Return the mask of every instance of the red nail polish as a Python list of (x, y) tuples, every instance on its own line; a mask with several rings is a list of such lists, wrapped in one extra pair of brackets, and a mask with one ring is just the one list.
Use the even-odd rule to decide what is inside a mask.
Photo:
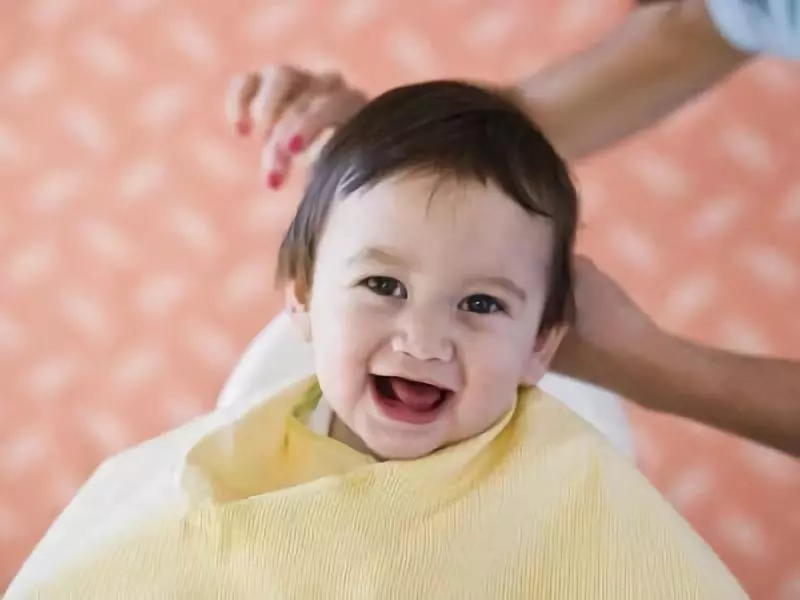
[(267, 179), (267, 183), (268, 187), (274, 190), (279, 188), (283, 182), (283, 176), (280, 172), (273, 171), (269, 173)]
[(236, 125), (239, 135), (246, 136), (250, 133), (251, 129), (251, 125), (250, 121), (246, 120), (239, 120)]
[(304, 141), (301, 135), (294, 135), (289, 141), (287, 146), (290, 152), (297, 153), (303, 150), (305, 145)]

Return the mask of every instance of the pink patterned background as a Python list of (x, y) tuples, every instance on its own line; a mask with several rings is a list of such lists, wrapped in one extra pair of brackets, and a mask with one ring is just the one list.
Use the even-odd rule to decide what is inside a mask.
[[(223, 121), (223, 92), (233, 73), (277, 62), (339, 68), (370, 92), (421, 78), (464, 76), (497, 80), (519, 76), (596, 38), (630, 8), (620, 0), (431, 0), (413, 3), (399, 0), (249, 0), (221, 3), (208, 0), (34, 0), (6, 3), (0, 23), (0, 503), (0, 591), (51, 522), (103, 457), (207, 411), (245, 343), (279, 310), (280, 299), (271, 286), (276, 247), (304, 181), (299, 172), (281, 194), (268, 193), (259, 182), (257, 144), (230, 136)], [(584, 248), (621, 280), (663, 324), (692, 337), (730, 348), (800, 357), (800, 118), (800, 72), (792, 65), (759, 60), (726, 85), (635, 140), (581, 166), (577, 171), (585, 197)], [(650, 478), (708, 540), (756, 599), (800, 599), (800, 465), (783, 456), (696, 425), (632, 410), (640, 465)]]

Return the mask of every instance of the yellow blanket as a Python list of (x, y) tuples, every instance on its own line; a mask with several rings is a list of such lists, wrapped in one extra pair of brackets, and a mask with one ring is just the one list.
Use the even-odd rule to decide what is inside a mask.
[(303, 382), (244, 414), (218, 412), (112, 459), (96, 473), (44, 539), (9, 590), (9, 598), (98, 599), (137, 598), (286, 598), (443, 599), (447, 598), (669, 600), (696, 598), (728, 600), (746, 597), (722, 563), (624, 457), (620, 456), (589, 426), (560, 403), (536, 390), (522, 390), (514, 410), (505, 420), (478, 437), (416, 461), (379, 463), (302, 425), (320, 396), (315, 380)]

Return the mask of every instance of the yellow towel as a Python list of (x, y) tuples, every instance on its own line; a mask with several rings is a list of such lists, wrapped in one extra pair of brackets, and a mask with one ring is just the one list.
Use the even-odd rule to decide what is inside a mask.
[(22, 597), (94, 599), (139, 598), (210, 598), (517, 599), (600, 599), (627, 600), (733, 599), (747, 597), (715, 555), (632, 466), (584, 422), (557, 401), (534, 389), (522, 390), (512, 413), (483, 435), (416, 461), (378, 463), (331, 439), (313, 433), (302, 424), (320, 397), (315, 380), (303, 382), (244, 414), (217, 413), (117, 457), (101, 468), (49, 533), (10, 589), (9, 599)]

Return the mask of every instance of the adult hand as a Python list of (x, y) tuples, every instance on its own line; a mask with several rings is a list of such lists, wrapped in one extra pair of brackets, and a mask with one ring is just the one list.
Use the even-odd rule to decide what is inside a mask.
[(367, 94), (348, 85), (338, 73), (314, 73), (290, 66), (272, 66), (259, 71), (237, 76), (230, 85), (227, 101), (227, 117), (230, 124), (240, 135), (255, 135), (263, 140), (261, 167), (265, 182), (271, 189), (277, 189), (286, 181), (294, 158), (310, 147), (328, 129), (340, 125), (367, 103)]
[(636, 355), (663, 333), (657, 326), (613, 279), (596, 267), (590, 259), (579, 255), (575, 260), (575, 287), (576, 321), (566, 335), (555, 357), (553, 367), (557, 371), (581, 379), (593, 379), (594, 371), (604, 363), (612, 363), (625, 360)]
[(800, 366), (797, 361), (770, 357), (749, 356), (701, 345), (671, 334), (657, 326), (610, 277), (595, 267), (588, 259), (578, 258), (575, 269), (577, 320), (564, 339), (552, 365), (555, 370), (612, 391), (646, 408), (688, 418), (784, 451), (800, 458)]

